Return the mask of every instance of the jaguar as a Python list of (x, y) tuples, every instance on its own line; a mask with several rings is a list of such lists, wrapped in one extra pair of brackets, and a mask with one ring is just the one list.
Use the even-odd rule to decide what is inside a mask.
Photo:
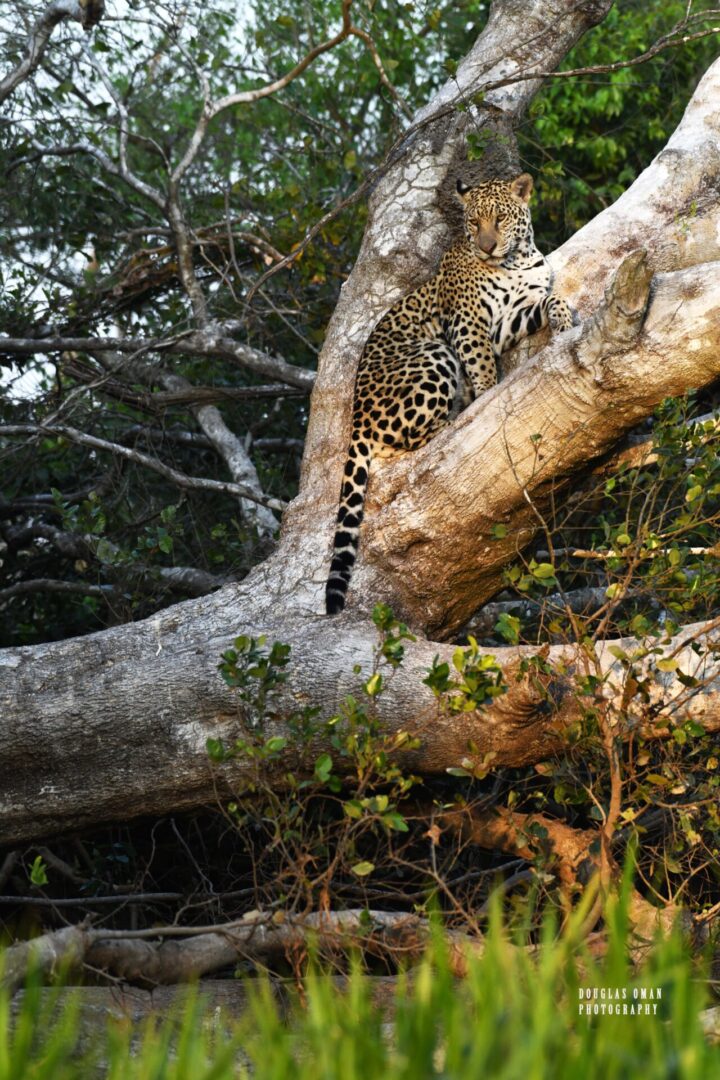
[(364, 347), (356, 377), (351, 436), (341, 489), (330, 571), (326, 589), (326, 612), (331, 615), (343, 610), (356, 557), (370, 466), (373, 458), (389, 458), (425, 445), (464, 406), (497, 383), (500, 354), (546, 325), (558, 332), (573, 326), (574, 313), (565, 301), (552, 294), (552, 272), (546, 259), (535, 246), (529, 203), (533, 187), (532, 176), (524, 173), (511, 180), (493, 179), (471, 186), (457, 180), (457, 195), (463, 207), (463, 237), (443, 255), (438, 274), (395, 303), (376, 325)]

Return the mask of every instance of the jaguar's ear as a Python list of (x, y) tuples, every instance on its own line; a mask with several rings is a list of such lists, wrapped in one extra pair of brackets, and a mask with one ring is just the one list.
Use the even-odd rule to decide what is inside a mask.
[(533, 190), (533, 178), (525, 172), (512, 181), (511, 188), (511, 192), (525, 203), (529, 202), (531, 194)]
[(456, 184), (456, 190), (459, 198), (463, 201), (466, 195), (472, 190), (471, 186), (466, 184), (458, 177)]

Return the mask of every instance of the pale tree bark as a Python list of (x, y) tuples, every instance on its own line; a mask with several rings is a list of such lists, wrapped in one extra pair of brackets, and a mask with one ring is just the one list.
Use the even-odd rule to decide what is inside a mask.
[(0, 81), (0, 103), (6, 100), (22, 82), (29, 78), (39, 65), (46, 51), (52, 34), (56, 26), (61, 22), (68, 19), (79, 22), (85, 29), (89, 29), (101, 19), (104, 12), (104, 0), (53, 0), (40, 17), (27, 39), (25, 58)]
[[(586, 256), (573, 240), (555, 256), (559, 276), (568, 267), (563, 294), (592, 318), (556, 340), (467, 410), (423, 450), (374, 471), (350, 607), (340, 619), (325, 618), (321, 599), (347, 435), (355, 365), (372, 324), (397, 296), (433, 272), (451, 232), (437, 198), (459, 168), (468, 112), (457, 119), (447, 106), (447, 88), (429, 107), (373, 193), (363, 248), (330, 325), (316, 383), (300, 494), (285, 514), (280, 550), (239, 585), (161, 612), (146, 621), (80, 639), (0, 652), (0, 842), (34, 838), (104, 820), (161, 812), (222, 797), (243, 774), (240, 762), (212, 771), (204, 746), (209, 736), (231, 743), (241, 730), (236, 699), (217, 676), (217, 659), (236, 633), (264, 634), (293, 646), (288, 680), (268, 727), (279, 734), (291, 709), (318, 702), (328, 716), (359, 683), (353, 664), (370, 674), (377, 635), (365, 613), (379, 600), (388, 600), (419, 632), (447, 638), (498, 587), (502, 566), (532, 537), (550, 487), (560, 488), (651, 411), (660, 398), (709, 383), (720, 375), (720, 262), (710, 234), (717, 207), (709, 196), (687, 223), (693, 244), (669, 246), (659, 265), (656, 251), (626, 255), (662, 234), (673, 213), (671, 192), (651, 200), (645, 173), (625, 196), (629, 225), (608, 211), (591, 224), (593, 254)], [(467, 757), (470, 742), (496, 766), (533, 763), (562, 747), (561, 731), (579, 715), (570, 675), (546, 677), (544, 686), (517, 679), (519, 650), (496, 649), (510, 690), (483, 713), (442, 715), (421, 679), (435, 656), (450, 657), (450, 648), (422, 639), (408, 646), (406, 662), (378, 702), (390, 730), (411, 729), (422, 741), (408, 763), (418, 771), (442, 771)], [(498, 3), (462, 72), (463, 95), (474, 93), (499, 74), (553, 67), (582, 32), (605, 14), (608, 4)], [(684, 628), (667, 649), (678, 648), (680, 670), (702, 679), (703, 693), (689, 693), (671, 673), (654, 682), (658, 712), (667, 719), (680, 707), (711, 730), (720, 729), (720, 669), (715, 655), (698, 660), (686, 638), (708, 639), (709, 627)], [(716, 63), (702, 82), (671, 147), (670, 163), (684, 153), (700, 192), (702, 170), (720, 169), (720, 150), (709, 107), (720, 72)], [(622, 672), (607, 642), (597, 646), (598, 669), (608, 674), (608, 708), (621, 708)], [(497, 107), (516, 118), (535, 86), (530, 80), (498, 91)], [(557, 647), (547, 655), (569, 668), (585, 663), (584, 654)], [(512, 542), (488, 542), (493, 522), (506, 522)], [(660, 157), (653, 167), (658, 185), (674, 183)], [(532, 25), (530, 53), (517, 52)], [(662, 738), (668, 726), (662, 722), (650, 734)]]

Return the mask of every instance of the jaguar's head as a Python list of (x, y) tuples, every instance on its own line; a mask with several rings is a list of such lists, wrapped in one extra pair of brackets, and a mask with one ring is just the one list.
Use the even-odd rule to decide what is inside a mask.
[(473, 187), (466, 186), (461, 180), (457, 180), (457, 193), (464, 206), (464, 230), (477, 255), (492, 265), (497, 265), (516, 250), (523, 240), (532, 235), (531, 215), (528, 205), (533, 188), (533, 180), (529, 174), (524, 173), (512, 180), (490, 180)]

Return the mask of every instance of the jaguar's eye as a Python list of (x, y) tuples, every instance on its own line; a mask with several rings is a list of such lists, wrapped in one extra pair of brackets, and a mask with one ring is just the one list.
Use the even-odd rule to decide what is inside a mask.
[(506, 215), (502, 213), (498, 213), (495, 218), (495, 222), (496, 226), (500, 224), (505, 221)]

